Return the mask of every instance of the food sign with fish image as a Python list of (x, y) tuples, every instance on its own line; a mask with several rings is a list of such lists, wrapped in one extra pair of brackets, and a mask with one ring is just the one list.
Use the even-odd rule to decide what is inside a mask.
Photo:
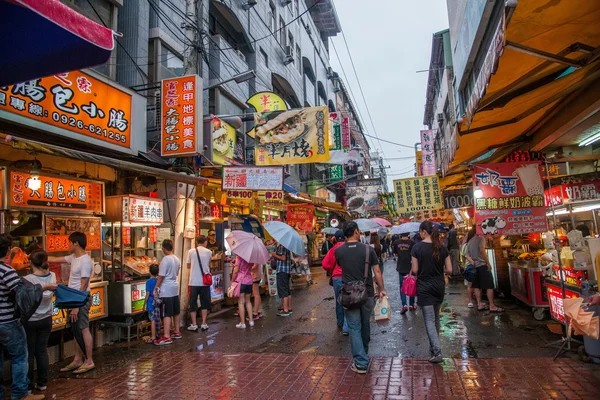
[(283, 165), (325, 162), (329, 160), (329, 123), (328, 110), (326, 106), (321, 106), (277, 112), (255, 113), (255, 132), (256, 136), (255, 163), (260, 166), (269, 165)]
[(381, 187), (381, 179), (366, 179), (364, 180), (360, 180), (348, 182), (346, 184), (347, 207), (348, 211), (357, 213), (363, 216), (371, 215), (380, 210), (380, 203), (378, 193)]

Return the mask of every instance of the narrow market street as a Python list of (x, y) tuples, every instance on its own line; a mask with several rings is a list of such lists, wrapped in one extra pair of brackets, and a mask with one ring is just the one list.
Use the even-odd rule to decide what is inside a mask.
[(397, 275), (393, 261), (387, 261), (384, 272), (393, 319), (385, 323), (372, 323), (370, 354), (373, 358), (369, 374), (361, 377), (350, 371), (350, 350), (348, 341), (335, 326), (333, 293), (320, 269), (312, 268), (315, 285), (294, 290), (294, 315), (288, 318), (276, 317), (277, 299), (263, 296), (265, 318), (257, 322), (254, 328), (241, 331), (235, 328), (236, 319), (231, 309), (209, 319), (209, 332), (193, 333), (182, 330), (183, 338), (172, 345), (159, 347), (136, 342), (107, 346), (95, 352), (97, 369), (77, 379), (68, 374), (56, 374), (57, 369), (68, 362), (53, 367), (54, 378), (49, 385), (48, 398), (67, 399), (95, 398), (150, 397), (154, 399), (247, 398), (273, 399), (280, 398), (342, 399), (399, 398), (596, 398), (596, 389), (600, 383), (600, 367), (582, 363), (572, 354), (551, 362), (556, 349), (543, 346), (561, 337), (550, 332), (548, 325), (557, 325), (551, 320), (536, 322), (529, 310), (510, 301), (499, 301), (507, 311), (501, 316), (466, 308), (464, 282), (451, 283), (447, 288), (442, 315), (442, 349), (446, 358), (442, 366), (432, 366), (426, 361), (428, 345), (420, 310), (401, 317)]

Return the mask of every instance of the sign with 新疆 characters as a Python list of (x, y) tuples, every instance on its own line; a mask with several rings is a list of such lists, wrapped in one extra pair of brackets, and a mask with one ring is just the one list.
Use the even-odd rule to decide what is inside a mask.
[(222, 190), (248, 190), (252, 191), (265, 190), (283, 190), (284, 178), (283, 167), (255, 167), (250, 166), (246, 167), (223, 167)]
[(395, 180), (393, 181), (396, 200), (397, 213), (413, 213), (417, 211), (433, 210), (442, 209), (443, 205), (442, 197), (439, 185), (439, 180), (436, 175), (435, 175)]
[(155, 224), (159, 225), (163, 223), (163, 201), (159, 199), (139, 197), (137, 196), (126, 196), (122, 198), (123, 204), (123, 222), (146, 224)]
[(473, 190), (481, 190), (483, 196), (475, 199), (475, 217), (478, 233), (486, 235), (519, 235), (547, 231), (546, 205), (543, 181), (541, 177), (541, 162), (520, 163), (504, 163), (475, 165), (473, 171)]

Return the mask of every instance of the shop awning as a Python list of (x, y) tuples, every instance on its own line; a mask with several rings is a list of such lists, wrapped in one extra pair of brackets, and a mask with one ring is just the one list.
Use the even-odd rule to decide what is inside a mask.
[[(474, 94), (481, 100), (473, 102), (473, 97), (465, 100), (471, 103), (463, 122), (459, 126), (458, 149), (451, 164), (450, 173), (460, 171), (465, 164), (489, 160), (474, 160), (486, 154), (491, 158), (501, 159), (520, 144), (527, 142), (529, 137), (553, 115), (557, 113), (577, 95), (578, 91), (583, 91), (600, 78), (600, 6), (600, 2), (584, 0), (556, 1), (549, 4), (547, 0), (520, 1), (512, 14), (508, 14), (505, 30), (506, 45), (502, 46), (502, 30), (493, 38), (496, 46), (492, 45), (489, 55), (494, 51), (501, 55), (497, 63), (497, 70), (487, 82), (477, 82), (476, 76)], [(445, 179), (444, 186), (454, 183), (462, 177), (454, 175)], [(484, 63), (480, 71), (494, 67)]]
[(113, 31), (90, 20), (57, 0), (0, 0), (0, 24), (3, 33), (0, 43), (0, 81), (0, 87), (60, 73), (99, 65), (107, 62), (114, 47)]

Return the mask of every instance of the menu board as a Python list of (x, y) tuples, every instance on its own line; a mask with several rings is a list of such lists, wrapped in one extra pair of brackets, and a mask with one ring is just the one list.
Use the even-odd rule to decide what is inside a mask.
[(102, 241), (101, 234), (101, 219), (96, 217), (72, 217), (54, 216), (46, 215), (45, 220), (46, 250), (49, 253), (62, 252), (68, 252), (70, 249), (69, 235), (75, 232), (84, 232), (87, 240), (86, 251), (97, 250), (101, 250)]

